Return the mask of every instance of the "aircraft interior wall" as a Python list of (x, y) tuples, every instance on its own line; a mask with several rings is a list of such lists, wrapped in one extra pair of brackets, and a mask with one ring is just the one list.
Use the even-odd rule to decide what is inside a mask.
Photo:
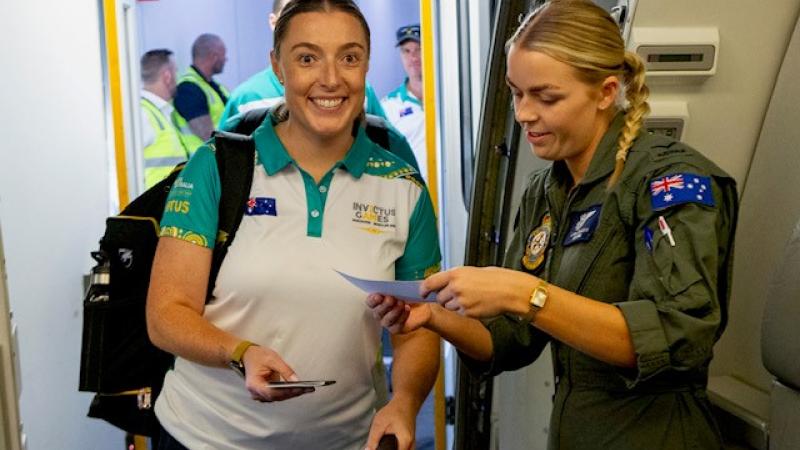
[(96, 246), (109, 210), (109, 161), (104, 104), (98, 2), (0, 2), (0, 41), (2, 45), (0, 96), (0, 215), (5, 253), (9, 301), (17, 329), (21, 386), (20, 411), (29, 450), (50, 449), (108, 450), (123, 441), (123, 433), (102, 421), (86, 419), (85, 415), (92, 395), (77, 392), (81, 339), (83, 276), (91, 268), (88, 250)]
[(800, 187), (795, 181), (800, 173), (800, 155), (797, 150), (800, 143), (800, 130), (795, 119), (799, 117), (800, 86), (797, 82), (800, 77), (800, 22), (796, 22), (770, 100), (748, 172), (741, 199), (741, 208), (737, 233), (730, 328), (720, 341), (714, 368), (716, 372), (728, 372), (767, 391), (770, 377), (761, 364), (760, 341), (753, 336), (760, 336), (761, 320), (768, 284), (782, 255), (782, 251), (800, 214)]

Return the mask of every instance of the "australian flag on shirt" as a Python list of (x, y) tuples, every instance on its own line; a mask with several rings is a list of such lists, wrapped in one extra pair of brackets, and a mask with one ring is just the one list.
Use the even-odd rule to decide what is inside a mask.
[(651, 202), (653, 209), (657, 211), (666, 209), (676, 205), (691, 203), (697, 203), (709, 206), (714, 206), (715, 204), (711, 187), (711, 179), (708, 177), (690, 173), (675, 173), (651, 180), (650, 183)]
[(276, 201), (274, 198), (262, 197), (257, 197), (253, 198), (250, 198), (246, 203), (245, 215), (251, 216), (264, 215), (277, 216)]

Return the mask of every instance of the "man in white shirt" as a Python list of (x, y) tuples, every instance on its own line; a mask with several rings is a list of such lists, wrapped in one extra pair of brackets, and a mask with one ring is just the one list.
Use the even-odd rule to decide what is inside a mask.
[(396, 33), (397, 42), (403, 67), (407, 76), (402, 85), (390, 93), (381, 100), (381, 104), (390, 123), (405, 136), (411, 146), (419, 165), (421, 175), (427, 180), (427, 156), (425, 134), (425, 118), (423, 108), (422, 62), (420, 42), (420, 27), (418, 23), (399, 28)]
[(171, 56), (172, 52), (166, 49), (155, 49), (147, 52), (142, 56), (140, 64), (143, 87), (140, 102), (142, 118), (142, 140), (145, 175), (145, 188), (149, 188), (166, 177), (176, 165), (187, 160), (190, 155), (179, 132), (170, 119), (173, 109), (171, 102), (176, 92), (176, 65)]

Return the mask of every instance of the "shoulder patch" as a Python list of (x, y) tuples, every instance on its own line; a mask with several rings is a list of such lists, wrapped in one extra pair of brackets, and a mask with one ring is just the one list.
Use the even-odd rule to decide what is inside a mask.
[(697, 203), (713, 207), (715, 204), (711, 187), (711, 181), (710, 177), (709, 177), (686, 172), (682, 173), (675, 173), (656, 178), (649, 182), (649, 188), (651, 196), (651, 202), (653, 210), (657, 211), (667, 209), (673, 206), (688, 203)]

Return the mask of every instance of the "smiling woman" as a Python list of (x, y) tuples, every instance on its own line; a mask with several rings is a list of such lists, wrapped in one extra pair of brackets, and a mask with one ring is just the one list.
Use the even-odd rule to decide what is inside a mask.
[[(281, 14), (290, 18), (285, 21), (279, 21), (275, 31), (275, 48), (271, 55), (273, 69), (285, 90), (285, 105), (280, 108), (286, 120), (276, 127), (277, 134), (285, 144), (290, 155), (318, 181), (334, 162), (342, 158), (352, 143), (352, 124), (362, 114), (369, 57), (369, 29), (365, 21), (345, 12), (312, 12), (300, 14), (303, 8), (299, 2), (294, 10), (288, 8)], [(289, 20), (296, 13), (296, 18)]]
[[(154, 263), (147, 308), (148, 330), (153, 343), (177, 356), (174, 368), (168, 373), (154, 409), (163, 429), (158, 448), (273, 449), (315, 448), (350, 449), (376, 448), (383, 435), (395, 435), (400, 450), (413, 448), (416, 415), (436, 378), (439, 356), (438, 337), (426, 330), (392, 339), (395, 355), (392, 373), (393, 397), (386, 403), (384, 371), (379, 359), (380, 327), (363, 303), (363, 295), (333, 270), (377, 280), (417, 280), (437, 270), (440, 261), (436, 225), (429, 193), (414, 167), (368, 140), (363, 123), (365, 90), (370, 48), (369, 28), (357, 7), (351, 0), (288, 1), (277, 20), (271, 62), (276, 76), (285, 89), (285, 101), (273, 108), (252, 135), (257, 159), (246, 213), (221, 267), (207, 304), (205, 293), (213, 244), (217, 235), (220, 183), (212, 142), (198, 150), (174, 184), (193, 188), (173, 189), (168, 201), (187, 206), (164, 211), (162, 233)], [(326, 387), (277, 389), (271, 383), (298, 379), (335, 380)], [(367, 205), (393, 214), (359, 217), (354, 205)]]

